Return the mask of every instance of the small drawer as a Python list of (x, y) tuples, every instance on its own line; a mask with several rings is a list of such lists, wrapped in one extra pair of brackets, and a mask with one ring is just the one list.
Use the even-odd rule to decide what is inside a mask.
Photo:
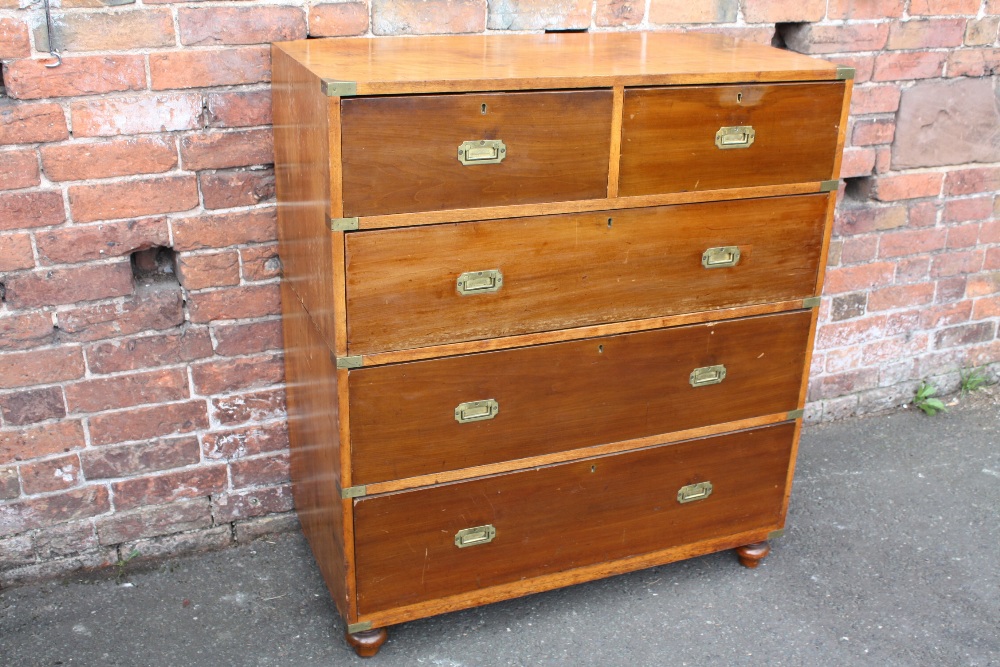
[(774, 426), (413, 491), (360, 499), (355, 504), (355, 547), (359, 612), (366, 614), (660, 550), (759, 529), (779, 528), (795, 427), (786, 422)]
[(764, 303), (809, 297), (815, 293), (829, 194), (818, 194), (750, 200), (742, 200), (369, 231), (346, 235), (348, 353), (363, 354)]
[(620, 196), (628, 196), (832, 180), (845, 82), (744, 85), (696, 86), (661, 88), (639, 88), (625, 90), (619, 189)]
[(812, 311), (794, 312), (430, 360), (350, 370), (348, 377), (351, 427), (352, 483), (370, 484), (650, 436), (792, 410), (798, 406)]
[(346, 98), (341, 101), (344, 216), (349, 217), (449, 209), (607, 197), (612, 106), (612, 93), (608, 90), (354, 98)]

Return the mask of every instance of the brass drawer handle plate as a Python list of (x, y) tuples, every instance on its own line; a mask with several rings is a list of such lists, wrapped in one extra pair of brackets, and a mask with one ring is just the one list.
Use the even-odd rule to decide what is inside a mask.
[(503, 281), (503, 275), (500, 269), (493, 269), (489, 270), (462, 273), (457, 280), (457, 291), (462, 295), (471, 295), (497, 292), (502, 287)]
[(720, 149), (735, 149), (748, 148), (754, 143), (755, 137), (755, 129), (751, 126), (724, 126), (719, 129), (715, 136), (715, 144)]
[(693, 370), (689, 377), (689, 382), (692, 387), (699, 387), (717, 384), (721, 383), (726, 377), (727, 371), (725, 365), (718, 365), (714, 366), (702, 367)]
[(740, 259), (741, 255), (740, 249), (736, 246), (726, 246), (709, 248), (702, 254), (702, 264), (704, 268), (709, 269), (732, 267), (737, 265)]
[(499, 409), (498, 402), (493, 399), (482, 400), (462, 403), (457, 406), (454, 412), (455, 420), (460, 424), (478, 421), (483, 421), (493, 419), (498, 413)]
[(492, 541), (496, 534), (496, 528), (491, 524), (481, 526), (473, 527), (460, 530), (456, 533), (454, 540), (455, 544), (458, 548), (464, 548), (488, 543)]
[(458, 148), (458, 159), (463, 165), (498, 164), (506, 157), (507, 148), (502, 140), (464, 141)]
[(713, 486), (710, 481), (706, 481), (681, 487), (677, 493), (677, 499), (679, 503), (683, 504), (705, 499), (710, 496), (713, 490)]

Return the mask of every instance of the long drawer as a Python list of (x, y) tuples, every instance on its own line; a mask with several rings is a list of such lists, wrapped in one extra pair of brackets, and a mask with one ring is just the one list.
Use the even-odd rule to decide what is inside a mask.
[(348, 353), (362, 354), (754, 304), (811, 296), (815, 290), (829, 194), (809, 195), (463, 223), (351, 233), (346, 238)]
[(625, 91), (621, 151), (619, 195), (626, 196), (827, 180), (832, 179), (844, 91), (844, 82), (814, 83), (750, 84), (629, 89)]
[(369, 484), (649, 436), (791, 410), (797, 408), (812, 312), (794, 312), (438, 359), (356, 369), (348, 372), (353, 484)]
[(364, 614), (589, 565), (752, 530), (779, 528), (795, 424), (783, 423), (775, 426), (418, 490), (362, 499), (355, 503), (355, 543), (359, 612)]

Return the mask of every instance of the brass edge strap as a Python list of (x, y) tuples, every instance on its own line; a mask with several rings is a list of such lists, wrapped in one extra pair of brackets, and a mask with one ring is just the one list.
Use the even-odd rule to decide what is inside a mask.
[(359, 485), (357, 486), (352, 486), (347, 488), (341, 489), (340, 494), (342, 499), (346, 499), (362, 497), (366, 496), (366, 485)]
[(779, 538), (783, 536), (785, 531), (784, 529), (780, 529), (769, 532), (767, 539), (769, 540)]
[(838, 66), (836, 72), (836, 76), (837, 80), (851, 80), (855, 78), (855, 68), (844, 66)]
[(802, 418), (804, 415), (804, 409), (796, 409), (787, 413), (786, 418), (789, 420)]
[(839, 186), (839, 180), (826, 180), (820, 182), (820, 192), (829, 192), (836, 191)]
[(327, 217), (327, 224), (330, 231), (340, 232), (358, 230), (359, 228), (359, 217), (335, 218)]
[(354, 355), (356, 356), (335, 357), (335, 364), (337, 369), (350, 369), (363, 367), (363, 359), (361, 355)]
[(331, 79), (322, 79), (321, 90), (324, 95), (331, 97), (340, 97), (353, 96), (357, 94), (357, 86), (355, 81), (339, 81)]
[(821, 303), (821, 297), (816, 296), (803, 299), (802, 304), (802, 308), (813, 308), (818, 307)]
[(366, 621), (347, 625), (347, 632), (350, 634), (373, 629), (373, 625), (371, 621)]

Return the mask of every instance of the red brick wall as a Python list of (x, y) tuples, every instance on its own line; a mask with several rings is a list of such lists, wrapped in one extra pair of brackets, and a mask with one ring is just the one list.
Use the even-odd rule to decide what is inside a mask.
[[(1000, 352), (1000, 226), (996, 193), (1000, 185), (1000, 141), (995, 132), (958, 141), (946, 134), (992, 122), (971, 98), (995, 93), (1000, 0), (494, 0), (388, 0), (212, 6), (168, 0), (105, 7), (103, 0), (64, 0), (55, 11), (55, 44), (64, 54), (62, 66), (48, 69), (42, 3), (0, 0), (0, 57), (6, 90), (0, 105), (0, 585), (114, 561), (136, 548), (145, 556), (221, 546), (294, 525), (288, 483), (280, 343), (267, 41), (306, 37), (589, 28), (593, 30), (713, 30), (764, 43), (778, 42), (858, 68), (844, 176), (853, 179), (841, 196), (812, 377), (809, 419), (828, 419), (905, 403), (922, 377), (954, 388), (960, 367), (988, 364), (995, 379)], [(954, 102), (941, 118), (924, 119), (928, 99)], [(173, 249), (175, 262), (154, 257), (159, 247)]]

